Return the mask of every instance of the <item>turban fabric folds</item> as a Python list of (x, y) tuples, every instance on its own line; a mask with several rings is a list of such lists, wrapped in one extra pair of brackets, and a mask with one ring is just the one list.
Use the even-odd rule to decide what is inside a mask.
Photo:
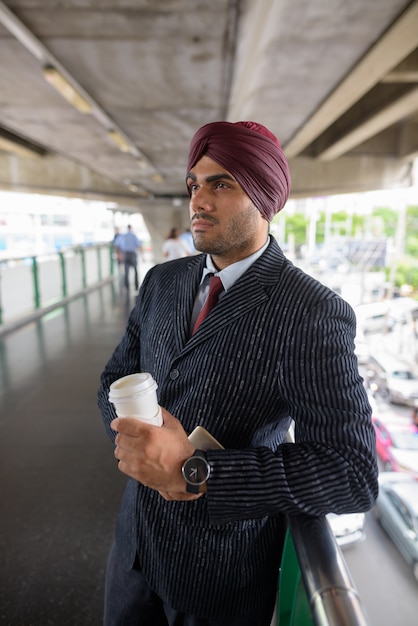
[(207, 156), (231, 173), (266, 220), (270, 222), (276, 213), (282, 209), (289, 197), (291, 180), (289, 168), (285, 155), (277, 138), (266, 127), (254, 122), (245, 121), (236, 123), (224, 122), (215, 122), (204, 125), (195, 134), (191, 142), (188, 161), (187, 170), (190, 171), (203, 155)]

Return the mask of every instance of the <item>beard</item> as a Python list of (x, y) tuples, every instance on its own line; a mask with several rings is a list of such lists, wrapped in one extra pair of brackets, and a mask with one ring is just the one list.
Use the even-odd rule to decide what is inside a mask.
[(255, 239), (259, 230), (260, 224), (260, 214), (257, 208), (251, 202), (248, 207), (229, 220), (222, 220), (222, 223), (211, 215), (207, 215), (202, 212), (193, 216), (196, 218), (200, 217), (213, 224), (213, 228), (208, 231), (196, 232), (192, 231), (195, 249), (201, 252), (216, 256), (222, 256), (229, 255), (234, 251), (238, 256), (241, 252), (245, 252)]

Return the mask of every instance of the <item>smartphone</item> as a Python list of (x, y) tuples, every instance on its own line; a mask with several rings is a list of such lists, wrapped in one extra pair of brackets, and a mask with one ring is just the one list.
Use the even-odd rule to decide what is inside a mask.
[(224, 449), (222, 445), (202, 426), (197, 426), (188, 437), (189, 439), (197, 449), (205, 450), (212, 449)]

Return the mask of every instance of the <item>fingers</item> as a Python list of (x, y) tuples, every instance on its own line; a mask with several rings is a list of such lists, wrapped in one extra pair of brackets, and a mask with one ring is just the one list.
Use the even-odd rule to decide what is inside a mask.
[(115, 444), (114, 454), (117, 459), (128, 463), (135, 467), (137, 464), (138, 466), (148, 458), (146, 452), (146, 436), (142, 437), (138, 436), (133, 437), (126, 434), (118, 433), (115, 440)]
[[(123, 432), (129, 434), (134, 434), (145, 429), (152, 428), (152, 426), (146, 424), (135, 418), (127, 417), (120, 418), (118, 417), (112, 421), (110, 425), (112, 429), (117, 432)], [(180, 424), (177, 418), (172, 415), (165, 409), (161, 407), (163, 419), (163, 426), (167, 428), (180, 428)]]
[(129, 460), (125, 460), (124, 458), (119, 458), (118, 454), (115, 449), (115, 456), (118, 462), (118, 469), (119, 471), (143, 484), (145, 486), (150, 486), (145, 483), (143, 478), (142, 473), (138, 467), (138, 466), (132, 464)]
[(164, 422), (162, 428), (142, 423), (134, 418), (117, 418), (111, 422), (112, 429), (116, 431), (114, 456), (119, 460), (118, 466), (120, 471), (149, 487), (157, 490), (161, 490), (165, 499), (196, 499), (186, 495), (184, 482), (181, 472), (182, 463), (193, 453), (194, 447), (190, 442), (180, 422), (168, 412), (163, 410)]
[(149, 427), (136, 418), (126, 417), (120, 418), (118, 417), (111, 422), (110, 426), (114, 431), (122, 433), (131, 434), (135, 434), (145, 428)]
[(168, 427), (172, 427), (179, 421), (174, 416), (161, 406), (164, 426)]

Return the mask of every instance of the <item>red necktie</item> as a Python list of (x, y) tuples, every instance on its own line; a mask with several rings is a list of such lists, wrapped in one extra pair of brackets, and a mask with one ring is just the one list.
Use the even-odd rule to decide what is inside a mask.
[(208, 315), (209, 313), (216, 304), (220, 293), (223, 289), (222, 280), (217, 276), (211, 275), (209, 281), (209, 293), (207, 299), (198, 316), (194, 325), (192, 334), (194, 334), (199, 326)]

